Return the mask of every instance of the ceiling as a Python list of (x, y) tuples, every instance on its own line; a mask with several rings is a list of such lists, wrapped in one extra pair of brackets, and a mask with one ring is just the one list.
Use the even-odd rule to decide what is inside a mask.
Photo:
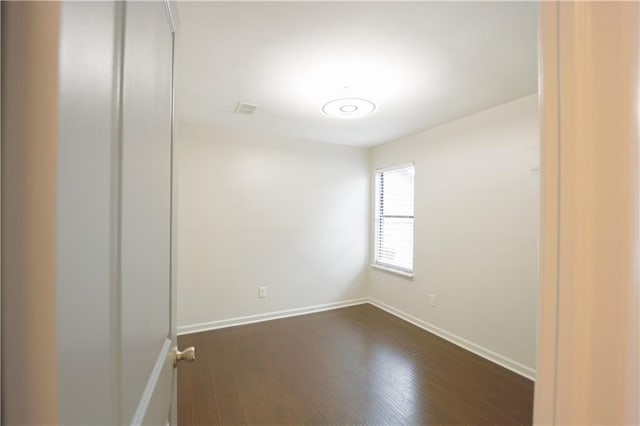
[[(537, 4), (532, 2), (178, 2), (180, 29), (177, 41), (177, 119), (191, 122), (243, 129), (317, 141), (357, 146), (374, 146), (533, 93), (537, 91)], [(330, 118), (322, 112), (323, 105), (331, 100), (345, 97), (365, 98), (376, 104), (375, 112), (363, 118), (349, 120)], [(234, 114), (238, 102), (261, 105), (253, 115)]]

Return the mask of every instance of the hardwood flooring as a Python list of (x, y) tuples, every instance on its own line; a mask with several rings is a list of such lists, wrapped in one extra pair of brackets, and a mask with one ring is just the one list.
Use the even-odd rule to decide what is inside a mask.
[(532, 424), (533, 382), (475, 355), (371, 305), (365, 304), (331, 311), (187, 335), (179, 337), (179, 347), (196, 346), (196, 362), (178, 367), (178, 425), (244, 424), (283, 425), (295, 424), (338, 425), (354, 424), (379, 425), (412, 424), (499, 425)]

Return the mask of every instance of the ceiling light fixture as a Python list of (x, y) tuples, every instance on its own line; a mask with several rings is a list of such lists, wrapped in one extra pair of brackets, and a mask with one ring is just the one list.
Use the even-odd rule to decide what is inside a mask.
[(359, 98), (340, 98), (327, 102), (322, 108), (323, 113), (331, 118), (346, 119), (353, 119), (365, 117), (373, 113), (376, 109), (376, 105), (372, 102), (368, 100)]

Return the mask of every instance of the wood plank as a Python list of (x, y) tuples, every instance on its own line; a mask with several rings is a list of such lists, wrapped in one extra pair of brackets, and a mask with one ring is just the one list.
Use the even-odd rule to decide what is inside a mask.
[(180, 347), (196, 345), (198, 357), (195, 363), (181, 365), (179, 376), (178, 425), (197, 424), (490, 424), (532, 424), (533, 382), (370, 305), (359, 305), (314, 314), (180, 336)]

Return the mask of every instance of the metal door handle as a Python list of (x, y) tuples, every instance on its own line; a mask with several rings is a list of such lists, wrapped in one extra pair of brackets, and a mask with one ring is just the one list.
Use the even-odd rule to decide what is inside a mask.
[(193, 362), (195, 359), (195, 347), (191, 346), (193, 347), (189, 347), (182, 351), (180, 351), (176, 348), (174, 349), (173, 354), (173, 365), (175, 369), (179, 361), (184, 361)]

